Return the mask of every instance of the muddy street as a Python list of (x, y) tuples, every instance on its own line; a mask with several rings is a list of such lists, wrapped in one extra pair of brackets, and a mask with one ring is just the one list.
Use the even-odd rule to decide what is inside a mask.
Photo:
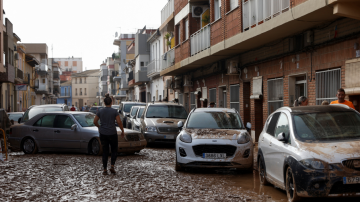
[(120, 201), (287, 201), (285, 192), (271, 186), (260, 187), (257, 172), (251, 173), (239, 173), (227, 170), (192, 170), (185, 172), (174, 172), (175, 153), (173, 148), (148, 148), (143, 150), (138, 154), (128, 156), (120, 155), (116, 164), (117, 175), (102, 176), (101, 157), (79, 154), (42, 153), (33, 155), (25, 155), (21, 152), (11, 154), (9, 162), (0, 163), (0, 201), (88, 201), (107, 201), (111, 200)]

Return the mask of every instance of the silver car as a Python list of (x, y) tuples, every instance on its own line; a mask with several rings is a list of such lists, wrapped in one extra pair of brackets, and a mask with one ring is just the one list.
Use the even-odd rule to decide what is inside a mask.
[(131, 109), (129, 114), (127, 115), (126, 128), (131, 129), (132, 127), (133, 120), (137, 117), (136, 116), (137, 112), (140, 106), (133, 106)]
[(137, 131), (142, 132), (141, 129), (141, 118), (143, 113), (145, 109), (145, 106), (141, 106), (137, 111), (135, 118), (132, 119), (132, 124), (131, 122), (132, 127), (132, 131), (133, 130)]
[[(33, 154), (37, 152), (48, 151), (64, 151), (86, 153), (97, 155), (102, 155), (102, 149), (98, 129), (93, 123), (93, 121), (96, 115), (89, 112), (48, 112), (38, 114), (28, 121), (20, 125), (15, 125), (11, 127), (8, 141), (10, 142), (13, 151), (17, 151), (21, 150), (27, 154)], [(118, 135), (118, 153), (134, 153), (144, 149), (147, 143), (144, 137), (141, 133), (134, 131), (125, 129), (125, 137), (121, 138), (121, 130), (117, 127)]]

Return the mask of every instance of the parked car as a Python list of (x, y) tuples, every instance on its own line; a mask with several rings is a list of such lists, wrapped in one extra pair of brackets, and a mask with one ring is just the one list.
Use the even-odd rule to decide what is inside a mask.
[(105, 107), (102, 106), (94, 106), (90, 108), (89, 112), (96, 114), (97, 114), (97, 112), (101, 109)]
[[(23, 124), (10, 127), (9, 141), (14, 151), (22, 150), (26, 154), (33, 154), (37, 152), (48, 151), (63, 151), (87, 153), (95, 155), (102, 155), (102, 148), (99, 136), (98, 128), (94, 126), (93, 121), (96, 115), (89, 112), (48, 112), (39, 114)], [(118, 136), (119, 153), (133, 153), (138, 152), (146, 147), (146, 141), (141, 133), (132, 130), (124, 129), (125, 133), (125, 137), (121, 138), (121, 131), (117, 126)]]
[(124, 127), (128, 126), (127, 125), (127, 118), (129, 114), (132, 107), (135, 106), (144, 106), (147, 104), (140, 102), (134, 102), (128, 101), (124, 101), (123, 103), (122, 101), (119, 107), (120, 118), (122, 122)]
[(183, 123), (187, 117), (187, 113), (185, 109), (182, 105), (171, 103), (159, 102), (161, 103), (148, 103), (144, 112), (141, 118), (141, 129), (148, 143), (175, 143), (177, 135), (179, 134), (178, 122), (182, 121)]
[(187, 167), (216, 168), (235, 168), (239, 170), (253, 170), (253, 140), (246, 130), (239, 114), (235, 109), (213, 108), (198, 108), (191, 111), (185, 124), (181, 121), (177, 123), (181, 131), (176, 140), (176, 161), (175, 170), (180, 171)]
[(133, 106), (131, 109), (129, 114), (127, 118), (126, 124), (126, 128), (131, 129), (132, 127), (132, 123), (133, 121), (136, 117), (137, 112), (140, 106)]
[(285, 190), (289, 201), (296, 201), (303, 197), (325, 197), (331, 195), (360, 193), (360, 114), (344, 105), (340, 106), (333, 106), (319, 106), (297, 107), (292, 108), (284, 107), (277, 110), (268, 117), (263, 130), (259, 138), (259, 143), (258, 162), (260, 181), (263, 185), (271, 183), (280, 188)]
[(132, 121), (131, 126), (132, 124), (132, 130), (133, 130), (137, 131), (142, 132), (141, 129), (141, 117), (145, 109), (145, 106), (141, 106), (137, 111), (137, 113), (135, 117)]
[(114, 109), (118, 110), (119, 112), (119, 105), (112, 105), (111, 107)]
[(64, 111), (69, 111), (69, 109), (67, 105), (65, 104), (49, 104), (45, 105), (35, 105), (31, 106), (25, 111), (24, 115), (20, 120), (19, 118), (18, 123), (22, 123), (26, 122), (35, 116), (40, 113), (46, 112), (61, 111), (66, 112)]
[(11, 112), (7, 113), (8, 116), (10, 121), (13, 121), (15, 125), (20, 123), (18, 123), (19, 119), (21, 119), (23, 117), (24, 113), (24, 112)]

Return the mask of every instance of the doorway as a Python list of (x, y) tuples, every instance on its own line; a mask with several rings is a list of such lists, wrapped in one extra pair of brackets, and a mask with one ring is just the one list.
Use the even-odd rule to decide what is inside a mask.
[(145, 104), (146, 100), (146, 91), (144, 91), (140, 93), (141, 98), (140, 96), (141, 103), (142, 102), (144, 102)]
[(222, 108), (227, 108), (227, 93), (226, 95), (227, 89), (226, 91), (226, 86), (222, 87), (219, 87), (219, 107)]
[(301, 96), (303, 96), (307, 97), (307, 79), (306, 74), (302, 74), (304, 75), (299, 75), (289, 76), (289, 106), (292, 107), (296, 99), (297, 99)]

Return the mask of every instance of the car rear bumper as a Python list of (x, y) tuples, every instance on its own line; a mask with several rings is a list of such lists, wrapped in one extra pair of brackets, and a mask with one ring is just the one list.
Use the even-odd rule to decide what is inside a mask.
[(13, 151), (20, 151), (21, 149), (21, 140), (20, 138), (8, 137), (8, 143), (11, 145), (7, 146)]
[[(175, 143), (177, 138), (178, 134), (173, 134), (175, 133), (169, 134), (160, 134), (156, 132), (145, 132), (144, 135), (145, 138), (148, 143)], [(170, 139), (168, 138), (171, 137)]]
[(119, 142), (118, 145), (118, 152), (120, 153), (125, 152), (132, 152), (139, 151), (145, 148), (147, 144), (146, 140), (141, 140), (139, 141), (135, 141), (123, 142)]

